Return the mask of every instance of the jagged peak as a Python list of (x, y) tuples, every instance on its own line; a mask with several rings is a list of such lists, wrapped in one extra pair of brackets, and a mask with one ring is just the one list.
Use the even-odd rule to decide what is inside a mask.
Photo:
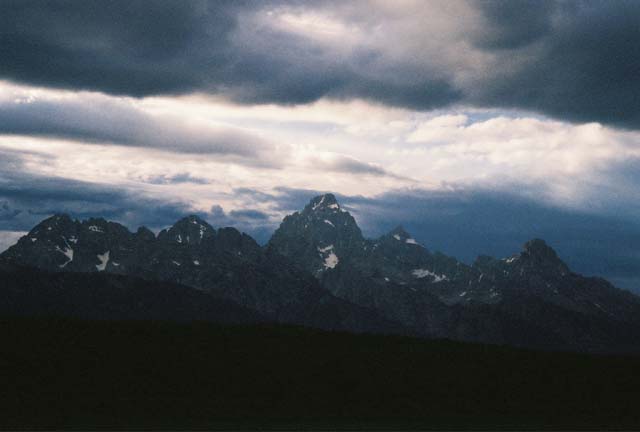
[(60, 213), (56, 213), (49, 219), (58, 220), (71, 221), (73, 220), (69, 214), (62, 212)]
[(523, 247), (523, 251), (522, 253), (530, 256), (535, 257), (543, 258), (553, 260), (559, 260), (558, 256), (554, 249), (549, 246), (543, 239), (536, 238), (526, 242)]
[(558, 256), (554, 249), (549, 246), (544, 240), (536, 238), (526, 242), (523, 246), (523, 251), (519, 254), (505, 260), (509, 264), (513, 263), (518, 264), (530, 265), (532, 263), (536, 266), (541, 266), (544, 268), (554, 268), (562, 274), (566, 274), (570, 272), (569, 268)]
[[(103, 233), (106, 228), (111, 224), (111, 226), (120, 226), (120, 224), (116, 222), (110, 222), (105, 219), (101, 217), (92, 217), (81, 221), (80, 223), (83, 229), (88, 229), (89, 231)], [(122, 228), (126, 229), (125, 227)]]
[(403, 239), (412, 237), (411, 236), (407, 231), (406, 231), (402, 225), (397, 225), (396, 227), (391, 230), (388, 234), (390, 236), (399, 236)]
[(327, 193), (315, 197), (310, 200), (309, 204), (305, 207), (305, 211), (313, 211), (326, 210), (337, 211), (342, 210), (335, 196), (331, 193)]
[(405, 230), (403, 226), (398, 225), (388, 233), (385, 237), (404, 243), (411, 244), (419, 245), (419, 243), (412, 237), (410, 233)]
[(74, 220), (66, 213), (55, 213), (55, 214), (47, 218), (46, 218), (39, 223), (41, 225), (50, 225), (55, 224), (61, 222), (71, 222)]
[(46, 218), (37, 224), (30, 232), (30, 234), (38, 232), (44, 230), (46, 231), (57, 232), (61, 229), (68, 229), (70, 225), (71, 225), (75, 222), (68, 214), (64, 213), (57, 213), (47, 218)]
[(205, 237), (209, 237), (215, 235), (215, 230), (210, 224), (200, 217), (196, 215), (190, 215), (180, 219), (167, 230), (163, 230), (159, 235), (158, 238), (162, 240), (168, 239), (177, 243), (183, 243), (187, 244), (192, 243), (200, 243)]
[(136, 230), (136, 235), (141, 238), (146, 238), (144, 239), (152, 240), (156, 238), (156, 237), (155, 233), (145, 226), (141, 226)]
[(174, 227), (182, 225), (196, 225), (203, 226), (208, 228), (212, 228), (210, 224), (202, 218), (200, 216), (193, 214), (195, 215), (190, 215), (182, 218), (177, 221), (173, 226)]

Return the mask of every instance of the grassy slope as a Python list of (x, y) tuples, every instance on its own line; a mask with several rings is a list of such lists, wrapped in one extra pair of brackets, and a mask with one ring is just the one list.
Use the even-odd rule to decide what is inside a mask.
[(182, 324), (163, 322), (92, 322), (68, 320), (0, 320), (0, 428), (151, 428), (155, 429), (220, 428), (378, 428), (503, 428), (640, 429), (640, 357), (600, 357), (566, 353), (544, 353), (497, 347), (387, 336), (371, 336), (324, 332), (289, 326), (227, 327), (205, 323)]

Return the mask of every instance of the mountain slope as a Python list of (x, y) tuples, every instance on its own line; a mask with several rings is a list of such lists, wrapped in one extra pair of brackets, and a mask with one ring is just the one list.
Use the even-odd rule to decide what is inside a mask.
[(207, 295), (198, 290), (166, 282), (155, 282), (128, 276), (108, 274), (59, 272), (53, 273), (27, 267), (18, 266), (0, 261), (0, 317), (70, 317), (86, 319), (113, 320), (162, 320), (185, 321), (206, 321), (227, 324), (252, 324), (269, 321), (256, 312), (238, 305), (231, 301)]

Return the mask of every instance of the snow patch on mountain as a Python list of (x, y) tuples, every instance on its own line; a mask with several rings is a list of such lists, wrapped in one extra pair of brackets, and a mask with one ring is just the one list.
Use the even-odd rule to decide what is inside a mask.
[(61, 268), (63, 268), (71, 262), (73, 261), (74, 255), (74, 250), (68, 246), (64, 249), (59, 248), (61, 247), (56, 246), (56, 250), (66, 256), (68, 260), (64, 263), (58, 266)]
[(339, 259), (336, 254), (332, 251), (325, 259), (324, 264), (325, 268), (333, 268), (338, 264), (339, 260)]
[(448, 279), (446, 275), (439, 275), (427, 269), (415, 269), (412, 271), (412, 275), (419, 279), (424, 278), (428, 276), (430, 276), (434, 278), (434, 283), (440, 282)]
[(322, 196), (321, 200), (312, 207), (313, 212), (314, 211), (318, 208), (323, 204), (326, 197), (324, 196)]
[(333, 249), (334, 245), (332, 244), (323, 248), (317, 247), (318, 252), (324, 253), (329, 251)]
[(100, 262), (100, 264), (96, 265), (96, 269), (99, 271), (104, 271), (106, 268), (109, 261), (110, 253), (110, 251), (107, 251), (103, 254), (98, 254), (97, 257)]

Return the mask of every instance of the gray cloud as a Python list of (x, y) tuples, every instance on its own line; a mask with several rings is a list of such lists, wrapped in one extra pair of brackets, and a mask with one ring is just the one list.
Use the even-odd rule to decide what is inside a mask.
[(390, 172), (383, 167), (379, 165), (364, 162), (346, 155), (334, 155), (329, 159), (321, 158), (311, 158), (308, 162), (314, 169), (357, 175), (366, 175), (380, 177), (389, 177), (404, 180), (411, 180)]
[(91, 143), (112, 143), (129, 146), (149, 148), (182, 153), (207, 154), (230, 157), (237, 161), (267, 166), (276, 164), (270, 158), (269, 151), (273, 149), (271, 144), (257, 137), (242, 131), (231, 128), (214, 128), (207, 126), (194, 126), (174, 117), (149, 115), (125, 101), (112, 99), (97, 95), (59, 100), (36, 99), (28, 102), (18, 100), (0, 102), (0, 134), (7, 134), (52, 137)]
[(237, 219), (246, 220), (254, 220), (263, 221), (269, 219), (269, 215), (261, 211), (253, 209), (244, 209), (242, 210), (232, 210), (229, 214), (232, 219), (239, 220)]
[(161, 175), (153, 176), (144, 180), (148, 183), (161, 185), (176, 184), (186, 183), (199, 184), (209, 184), (212, 182), (210, 180), (203, 178), (193, 176), (187, 172), (169, 176), (167, 175)]
[[(209, 2), (202, 0), (176, 2), (115, 0), (108, 3), (92, 0), (82, 2), (5, 0), (0, 21), (0, 76), (12, 80), (48, 86), (95, 90), (128, 95), (178, 94), (199, 91), (222, 95), (240, 102), (306, 103), (325, 97), (341, 99), (362, 98), (423, 110), (459, 103), (487, 107), (527, 109), (574, 121), (595, 121), (632, 128), (640, 128), (640, 87), (635, 84), (639, 71), (640, 3), (636, 1), (510, 1), (466, 2), (466, 8), (476, 9), (472, 22), (451, 23), (461, 27), (476, 56), (485, 52), (493, 58), (476, 69), (469, 65), (470, 53), (458, 50), (459, 35), (438, 34), (439, 50), (422, 52), (416, 37), (430, 44), (434, 39), (429, 29), (443, 24), (425, 12), (422, 32), (403, 39), (405, 45), (384, 46), (384, 40), (372, 39), (344, 50), (343, 44), (327, 44), (302, 34), (287, 32), (269, 25), (266, 11), (289, 9), (297, 13), (316, 8), (330, 13), (330, 17), (371, 30), (386, 20), (407, 20), (407, 29), (416, 18), (399, 6), (391, 12), (378, 10), (367, 3), (272, 1)], [(464, 73), (465, 80), (455, 79), (458, 72)], [(441, 7), (444, 3), (434, 2), (428, 7)], [(454, 14), (447, 19), (463, 19)]]
[(28, 231), (41, 220), (53, 214), (63, 212), (79, 218), (96, 216), (118, 221), (133, 229), (143, 224), (155, 229), (165, 227), (191, 211), (187, 202), (163, 201), (148, 197), (142, 194), (116, 187), (30, 173), (25, 167), (19, 152), (2, 151), (0, 161), (0, 231)]
[(195, 213), (216, 227), (233, 226), (248, 233), (262, 243), (266, 242), (277, 224), (268, 213), (249, 207), (226, 212), (219, 205), (213, 206), (208, 212), (195, 211), (189, 202), (172, 199), (161, 199), (147, 196), (133, 190), (113, 186), (40, 175), (28, 172), (24, 164), (24, 157), (38, 155), (31, 152), (10, 151), (2, 149), (0, 153), (0, 242), (9, 242), (17, 236), (11, 233), (28, 231), (43, 219), (56, 213), (67, 213), (76, 218), (100, 217), (122, 223), (133, 231), (143, 225), (157, 231), (170, 225), (186, 215)]

